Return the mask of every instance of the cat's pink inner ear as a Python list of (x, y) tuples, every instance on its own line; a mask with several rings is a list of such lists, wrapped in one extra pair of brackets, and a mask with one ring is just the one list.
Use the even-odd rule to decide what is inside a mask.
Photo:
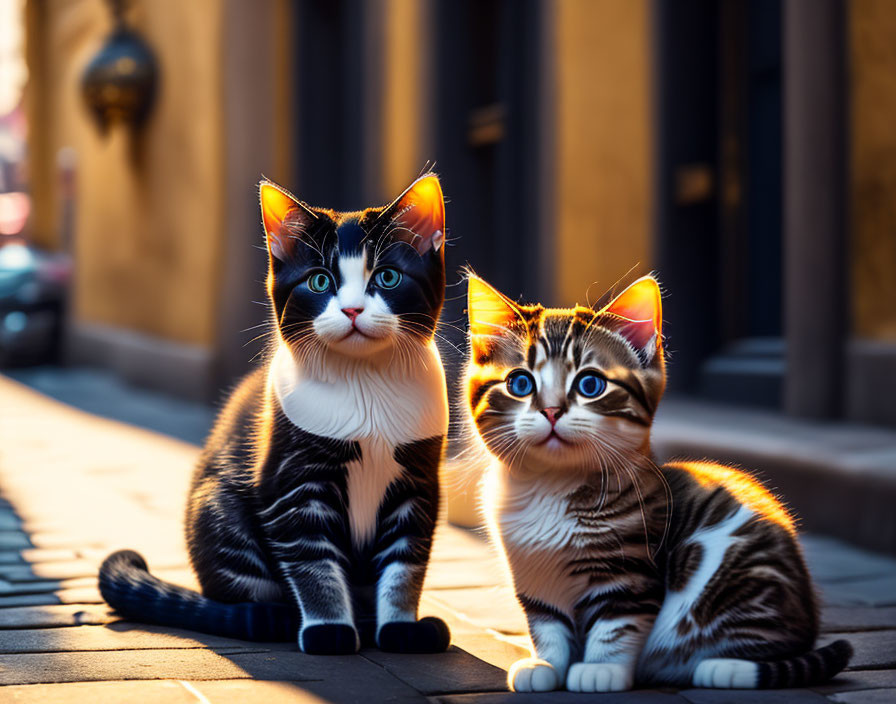
[(517, 318), (518, 314), (516, 307), (512, 302), (484, 281), (476, 276), (470, 276), (468, 280), (468, 304), (467, 308), (472, 349), (475, 357), (488, 351), (498, 337), (506, 332), (506, 327)]
[(291, 235), (283, 231), (282, 225), (288, 214), (295, 210), (299, 210), (310, 218), (311, 214), (295, 199), (287, 192), (272, 182), (262, 181), (259, 187), (261, 209), (265, 235), (269, 250), (272, 256), (282, 261), (288, 258), (294, 248), (294, 241)]
[(604, 308), (600, 313), (609, 313), (624, 319), (624, 323), (618, 331), (638, 348), (643, 348), (655, 337), (657, 346), (661, 345), (662, 332), (662, 317), (661, 292), (655, 279), (648, 276), (635, 281)]
[(439, 253), (444, 243), (445, 237), (445, 211), (443, 195), (438, 178), (434, 175), (426, 175), (414, 182), (399, 198), (393, 206), (399, 214), (397, 218), (397, 223), (411, 231), (414, 235), (412, 243), (421, 255), (432, 249)]

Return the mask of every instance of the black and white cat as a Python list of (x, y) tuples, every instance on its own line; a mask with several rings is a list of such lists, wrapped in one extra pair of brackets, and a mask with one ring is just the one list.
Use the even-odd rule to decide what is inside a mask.
[(445, 376), (433, 335), (445, 295), (444, 202), (436, 175), (419, 177), (392, 205), (345, 214), (305, 205), (271, 182), (261, 182), (260, 198), (270, 262), (267, 287), (277, 328), (277, 347), (267, 364), (248, 375), (231, 395), (210, 436), (193, 479), (186, 521), (190, 557), (202, 588), (202, 595), (164, 582), (150, 575), (142, 558), (131, 550), (111, 554), (100, 569), (100, 589), (107, 602), (128, 617), (255, 641), (296, 638), (303, 652), (323, 654), (354, 653), (364, 641), (394, 652), (439, 652), (449, 647), (448, 627), (438, 618), (416, 618), (439, 505), (438, 478), (448, 420)]

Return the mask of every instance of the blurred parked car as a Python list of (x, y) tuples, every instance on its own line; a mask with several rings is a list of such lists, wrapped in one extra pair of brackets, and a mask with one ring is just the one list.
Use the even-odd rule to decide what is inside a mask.
[(29, 245), (19, 237), (0, 237), (0, 366), (54, 361), (60, 353), (66, 303), (72, 272), (71, 259), (65, 254), (44, 252)]

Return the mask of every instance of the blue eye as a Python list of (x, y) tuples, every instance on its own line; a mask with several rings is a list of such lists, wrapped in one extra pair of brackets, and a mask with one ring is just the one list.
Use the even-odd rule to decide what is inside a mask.
[(607, 384), (606, 380), (602, 377), (594, 373), (584, 373), (579, 376), (576, 382), (575, 387), (578, 393), (587, 398), (595, 398), (601, 395), (606, 388)]
[(375, 274), (374, 279), (377, 286), (384, 289), (392, 289), (399, 285), (402, 278), (402, 273), (393, 268), (385, 268), (380, 270)]
[(312, 275), (307, 282), (308, 288), (315, 293), (322, 293), (327, 291), (330, 287), (330, 278), (324, 273), (320, 272)]
[(509, 374), (506, 380), (508, 392), (517, 397), (524, 397), (532, 393), (535, 388), (535, 383), (533, 377), (528, 372), (522, 371), (516, 371)]

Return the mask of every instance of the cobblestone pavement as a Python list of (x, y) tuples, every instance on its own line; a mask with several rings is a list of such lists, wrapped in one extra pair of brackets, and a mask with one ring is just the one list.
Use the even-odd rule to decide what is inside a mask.
[(807, 555), (824, 598), (824, 641), (846, 636), (857, 650), (851, 669), (823, 688), (783, 691), (644, 690), (612, 695), (514, 695), (505, 691), (505, 670), (515, 659), (528, 654), (524, 620), (500, 564), (480, 535), (446, 525), (439, 531), (421, 612), (442, 616), (451, 624), (455, 645), (446, 655), (398, 656), (371, 650), (349, 657), (316, 657), (299, 654), (291, 644), (258, 644), (124, 622), (103, 606), (94, 582), (97, 564), (111, 550), (127, 546), (143, 552), (156, 574), (181, 584), (194, 584), (184, 553), (181, 520), (187, 484), (198, 450), (194, 445), (78, 411), (0, 376), (0, 560), (0, 702), (122, 702), (199, 703), (223, 701), (308, 702), (515, 702), (576, 702), (702, 704), (753, 702), (896, 702), (896, 560), (856, 549), (832, 539), (813, 536), (805, 538)]

